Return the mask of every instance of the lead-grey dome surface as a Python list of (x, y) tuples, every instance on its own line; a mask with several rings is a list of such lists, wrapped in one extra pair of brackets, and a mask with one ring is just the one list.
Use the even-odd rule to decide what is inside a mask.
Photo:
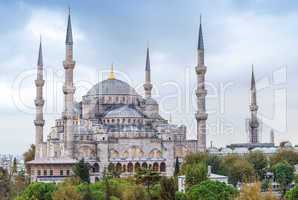
[(102, 81), (93, 86), (88, 92), (87, 95), (138, 95), (135, 90), (134, 88), (133, 88), (127, 83), (123, 81), (116, 79), (109, 79)]
[(144, 116), (137, 110), (133, 108), (126, 105), (123, 106), (118, 108), (117, 108), (107, 112), (105, 115), (105, 117), (110, 118), (140, 118)]

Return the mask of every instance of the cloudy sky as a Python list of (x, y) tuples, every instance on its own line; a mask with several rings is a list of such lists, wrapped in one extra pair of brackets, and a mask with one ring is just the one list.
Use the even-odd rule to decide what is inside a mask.
[(206, 1), (190, 0), (186, 1), (176, 0), (139, 0), (63, 1), (59, 0), (45, 1), (32, 1), (1, 1), (0, 8), (1, 25), (0, 30), (0, 89), (1, 93), (0, 104), (0, 153), (22, 154), (34, 140), (34, 104), (35, 92), (34, 81), (39, 39), (41, 34), (43, 43), (46, 85), (45, 86), (45, 138), (53, 125), (55, 118), (60, 117), (63, 105), (62, 87), (65, 31), (68, 6), (71, 8), (76, 66), (75, 70), (76, 100), (80, 101), (82, 96), (97, 82), (106, 78), (110, 65), (114, 62), (117, 78), (127, 81), (131, 86), (136, 87), (138, 92), (142, 94), (146, 48), (149, 42), (151, 53), (151, 62), (154, 96), (160, 103), (160, 110), (163, 117), (168, 119), (172, 118), (173, 123), (186, 124), (188, 128), (188, 138), (195, 138), (195, 125), (194, 114), (196, 107), (194, 91), (196, 86), (196, 77), (195, 73), (197, 37), (200, 14), (202, 14), (203, 30), (206, 53), (205, 61), (208, 69), (206, 76), (208, 93), (207, 100), (207, 108), (209, 113), (207, 142), (220, 147), (230, 143), (247, 142), (246, 121), (249, 116), (249, 88), (252, 64), (254, 64), (258, 90), (259, 117), (262, 121), (261, 141), (265, 142), (269, 141), (269, 131), (274, 128), (276, 142), (289, 140), (294, 144), (298, 143), (297, 107), (298, 103), (298, 71), (296, 51), (298, 44), (298, 1), (267, 1), (263, 0), (249, 1)]

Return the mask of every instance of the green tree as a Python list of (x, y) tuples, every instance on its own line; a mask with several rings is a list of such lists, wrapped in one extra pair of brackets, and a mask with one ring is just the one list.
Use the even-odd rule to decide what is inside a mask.
[(145, 169), (140, 169), (135, 175), (136, 182), (139, 183), (143, 184), (145, 187), (149, 196), (149, 198), (150, 200), (152, 199), (152, 195), (150, 190), (152, 189), (155, 184), (159, 182), (160, 178), (160, 174), (157, 172), (151, 170)]
[(90, 183), (89, 167), (87, 162), (86, 164), (84, 160), (85, 159), (81, 159), (78, 163), (75, 164), (73, 168), (74, 176), (79, 177), (82, 182)]
[(11, 174), (16, 174), (17, 172), (17, 161), (15, 157), (14, 156), (13, 163), (11, 169)]
[(160, 181), (160, 199), (163, 200), (174, 200), (175, 198), (175, 194), (177, 189), (176, 186), (175, 182), (173, 177), (169, 178), (165, 177), (162, 177)]
[(10, 199), (11, 185), (11, 184), (7, 170), (6, 170), (1, 167), (0, 168), (0, 199), (6, 200)]
[(210, 153), (207, 160), (207, 164), (212, 167), (212, 171), (215, 173), (220, 173), (221, 165), (220, 166), (222, 159), (222, 158), (216, 155), (210, 155)]
[(208, 158), (208, 154), (203, 152), (198, 152), (200, 153), (195, 153), (189, 154), (185, 157), (183, 163), (181, 167), (181, 171), (184, 175), (185, 174), (187, 166), (200, 163), (207, 163)]
[(257, 176), (257, 177), (259, 180), (263, 180), (264, 177), (266, 172), (266, 169), (268, 165), (268, 160), (266, 156), (260, 151), (252, 151), (254, 152), (250, 152), (247, 156), (247, 159), (253, 167)]
[(187, 197), (185, 193), (181, 192), (179, 192), (177, 191), (175, 195), (175, 200), (187, 200)]
[(174, 176), (177, 176), (179, 174), (180, 170), (180, 165), (178, 157), (176, 157), (175, 165)]
[(82, 196), (77, 190), (75, 185), (73, 185), (69, 182), (65, 182), (58, 185), (58, 189), (52, 194), (52, 200), (84, 200)]
[(243, 182), (250, 181), (253, 179), (254, 173), (254, 169), (253, 167), (248, 161), (237, 155), (229, 155), (224, 157), (221, 163), (221, 169), (222, 167), (221, 173), (229, 177), (229, 182), (235, 186), (238, 182)]
[(35, 145), (33, 144), (32, 143), (30, 147), (24, 154), (23, 152), (23, 157), (25, 164), (26, 172), (30, 175), (31, 171), (29, 165), (26, 164), (28, 162), (34, 160), (35, 156)]
[(278, 163), (283, 161), (287, 161), (290, 164), (294, 166), (296, 164), (298, 164), (298, 153), (292, 150), (288, 150), (282, 149), (284, 150), (279, 150), (277, 153), (272, 156), (271, 155), (270, 163), (271, 161), (271, 166), (272, 166)]
[(186, 166), (185, 183), (188, 188), (193, 186), (194, 185), (198, 184), (203, 181), (207, 179), (207, 174), (208, 172), (206, 164), (202, 163), (198, 163), (194, 164), (190, 164)]
[(190, 188), (187, 193), (188, 198), (192, 200), (234, 200), (238, 193), (236, 189), (224, 183), (216, 181), (206, 180), (208, 181), (203, 181), (202, 183), (195, 185)]
[(287, 190), (288, 186), (294, 179), (294, 167), (285, 161), (284, 162), (280, 162), (276, 164), (272, 167), (276, 181), (280, 184), (280, 187), (282, 191), (283, 196)]
[(285, 196), (286, 200), (297, 200), (298, 198), (298, 185), (295, 186), (295, 187), (290, 190), (286, 192)]
[(36, 182), (31, 184), (30, 184), (19, 197), (16, 198), (16, 200), (52, 200), (52, 195), (56, 188), (55, 184), (50, 183), (46, 183)]

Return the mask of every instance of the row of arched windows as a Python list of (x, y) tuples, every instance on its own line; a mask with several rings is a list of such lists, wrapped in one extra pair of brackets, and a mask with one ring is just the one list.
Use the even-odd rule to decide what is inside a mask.
[(138, 162), (134, 164), (130, 162), (127, 165), (119, 163), (116, 164), (110, 163), (108, 167), (109, 171), (114, 171), (114, 170), (121, 173), (122, 172), (130, 172), (128, 173), (136, 172), (141, 169), (150, 169), (157, 172), (165, 172), (166, 170), (166, 164), (163, 162), (160, 163), (160, 164), (156, 162), (152, 164), (148, 164), (145, 162), (141, 164)]
[(143, 122), (143, 120), (142, 119), (138, 119), (124, 118), (118, 118), (116, 119), (104, 119), (103, 122), (109, 124), (122, 124), (129, 123), (138, 124), (142, 124)]

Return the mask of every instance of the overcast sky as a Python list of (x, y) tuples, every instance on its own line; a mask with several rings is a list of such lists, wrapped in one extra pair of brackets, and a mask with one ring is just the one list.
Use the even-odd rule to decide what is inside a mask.
[(61, 116), (63, 105), (62, 83), (64, 74), (63, 67), (65, 34), (68, 5), (71, 10), (74, 39), (75, 83), (77, 88), (75, 96), (77, 101), (97, 82), (106, 78), (110, 65), (114, 62), (117, 78), (126, 81), (142, 95), (146, 49), (148, 42), (151, 50), (152, 81), (154, 85), (153, 94), (160, 104), (160, 110), (163, 117), (177, 124), (185, 124), (188, 128), (188, 138), (196, 138), (194, 114), (196, 110), (195, 96), (196, 78), (195, 74), (197, 37), (200, 13), (202, 17), (205, 50), (205, 62), (207, 66), (206, 78), (208, 91), (207, 108), (209, 114), (207, 144), (212, 140), (214, 145), (220, 147), (237, 142), (247, 142), (246, 120), (249, 116), (249, 92), (251, 73), (251, 65), (254, 64), (258, 93), (259, 117), (262, 122), (261, 142), (269, 142), (269, 131), (274, 128), (276, 141), (290, 140), (293, 144), (297, 144), (298, 86), (297, 48), (298, 44), (298, 1), (236, 1), (228, 0), (224, 1), (172, 0), (129, 0), (69, 1), (54, 0), (50, 1), (1, 1), (0, 8), (1, 25), (0, 30), (0, 145), (0, 153), (22, 154), (34, 140), (34, 108), (35, 88), (34, 84), (39, 38), (41, 33), (43, 42), (45, 77), (46, 81), (45, 90), (45, 139), (54, 123), (54, 119)]

